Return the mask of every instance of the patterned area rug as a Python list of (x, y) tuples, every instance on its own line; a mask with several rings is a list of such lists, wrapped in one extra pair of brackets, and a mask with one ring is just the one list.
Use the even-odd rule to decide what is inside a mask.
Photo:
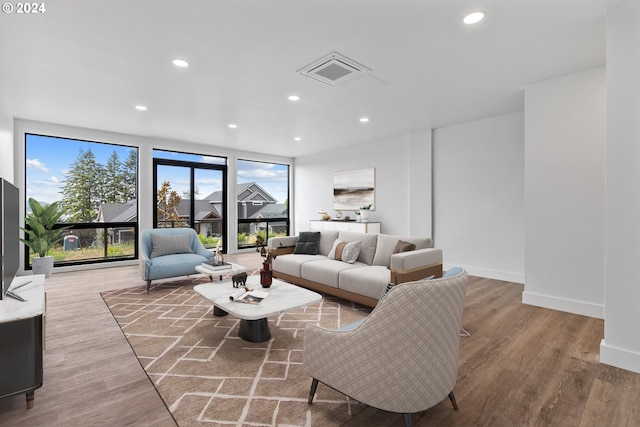
[(365, 317), (371, 309), (339, 299), (326, 296), (322, 301), (269, 319), (272, 338), (265, 343), (250, 343), (237, 337), (239, 320), (233, 316), (213, 317), (211, 304), (193, 292), (193, 285), (209, 282), (207, 278), (196, 277), (184, 280), (158, 284), (146, 295), (143, 286), (101, 293), (103, 298), (124, 333), (137, 357), (177, 422), (181, 426), (302, 426), (369, 425), (402, 425), (402, 418), (399, 414), (384, 413), (348, 399), (343, 395), (321, 385), (313, 405), (309, 406), (306, 401), (312, 379), (303, 371), (303, 332), (306, 324), (317, 324), (330, 328), (337, 328)]

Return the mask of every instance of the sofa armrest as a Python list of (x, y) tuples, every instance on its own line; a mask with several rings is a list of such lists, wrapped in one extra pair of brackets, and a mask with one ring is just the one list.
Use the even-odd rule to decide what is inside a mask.
[(391, 281), (396, 284), (411, 281), (419, 280), (432, 275), (438, 277), (442, 277), (442, 249), (426, 248), (407, 252), (393, 254), (390, 259)]

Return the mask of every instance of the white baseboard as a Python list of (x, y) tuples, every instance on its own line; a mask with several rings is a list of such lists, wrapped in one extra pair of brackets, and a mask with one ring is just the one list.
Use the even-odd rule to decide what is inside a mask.
[(600, 362), (609, 365), (637, 373), (640, 373), (640, 353), (618, 347), (607, 345), (602, 338), (600, 346)]
[(524, 274), (506, 271), (488, 269), (484, 268), (464, 265), (458, 264), (451, 264), (443, 263), (443, 268), (445, 271), (453, 267), (459, 266), (465, 270), (469, 275), (487, 278), (512, 282), (519, 283), (524, 283)]
[(562, 311), (587, 316), (602, 319), (604, 319), (604, 305), (590, 303), (588, 302), (563, 298), (524, 291), (522, 295), (522, 302), (525, 304)]

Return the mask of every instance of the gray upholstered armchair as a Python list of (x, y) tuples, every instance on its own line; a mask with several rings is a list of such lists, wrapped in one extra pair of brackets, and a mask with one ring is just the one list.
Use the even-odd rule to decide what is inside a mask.
[(448, 396), (457, 411), (457, 405), (453, 392), (457, 377), (459, 343), (465, 293), (468, 279), (467, 273), (461, 270), (456, 275), (428, 281), (408, 282), (394, 286), (379, 303), (369, 316), (354, 329), (330, 330), (317, 326), (306, 326), (304, 340), (304, 368), (313, 379), (308, 401), (312, 402), (320, 382), (364, 404), (387, 411), (404, 414), (405, 426), (412, 426), (412, 414), (432, 407)]

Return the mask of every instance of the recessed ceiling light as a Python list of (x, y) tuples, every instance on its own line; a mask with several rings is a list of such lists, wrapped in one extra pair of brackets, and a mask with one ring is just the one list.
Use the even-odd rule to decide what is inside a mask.
[(297, 95), (290, 95), (289, 97), (288, 95), (288, 100), (293, 101), (299, 101), (300, 99), (301, 98)]
[(229, 128), (236, 129), (238, 127), (237, 124), (233, 123), (232, 123), (228, 125)]
[(147, 107), (143, 105), (136, 105), (135, 108), (136, 110), (143, 111), (147, 111)]
[(175, 66), (184, 68), (189, 66), (189, 64), (186, 60), (180, 59), (174, 59), (172, 62)]
[(367, 117), (361, 117), (360, 120), (361, 123), (365, 123), (369, 122), (369, 118)]
[(469, 14), (464, 17), (463, 22), (466, 24), (474, 24), (480, 22), (484, 17), (484, 13), (482, 12), (474, 12)]
[(303, 139), (300, 137), (294, 137), (294, 140), (296, 141), (300, 141)]

